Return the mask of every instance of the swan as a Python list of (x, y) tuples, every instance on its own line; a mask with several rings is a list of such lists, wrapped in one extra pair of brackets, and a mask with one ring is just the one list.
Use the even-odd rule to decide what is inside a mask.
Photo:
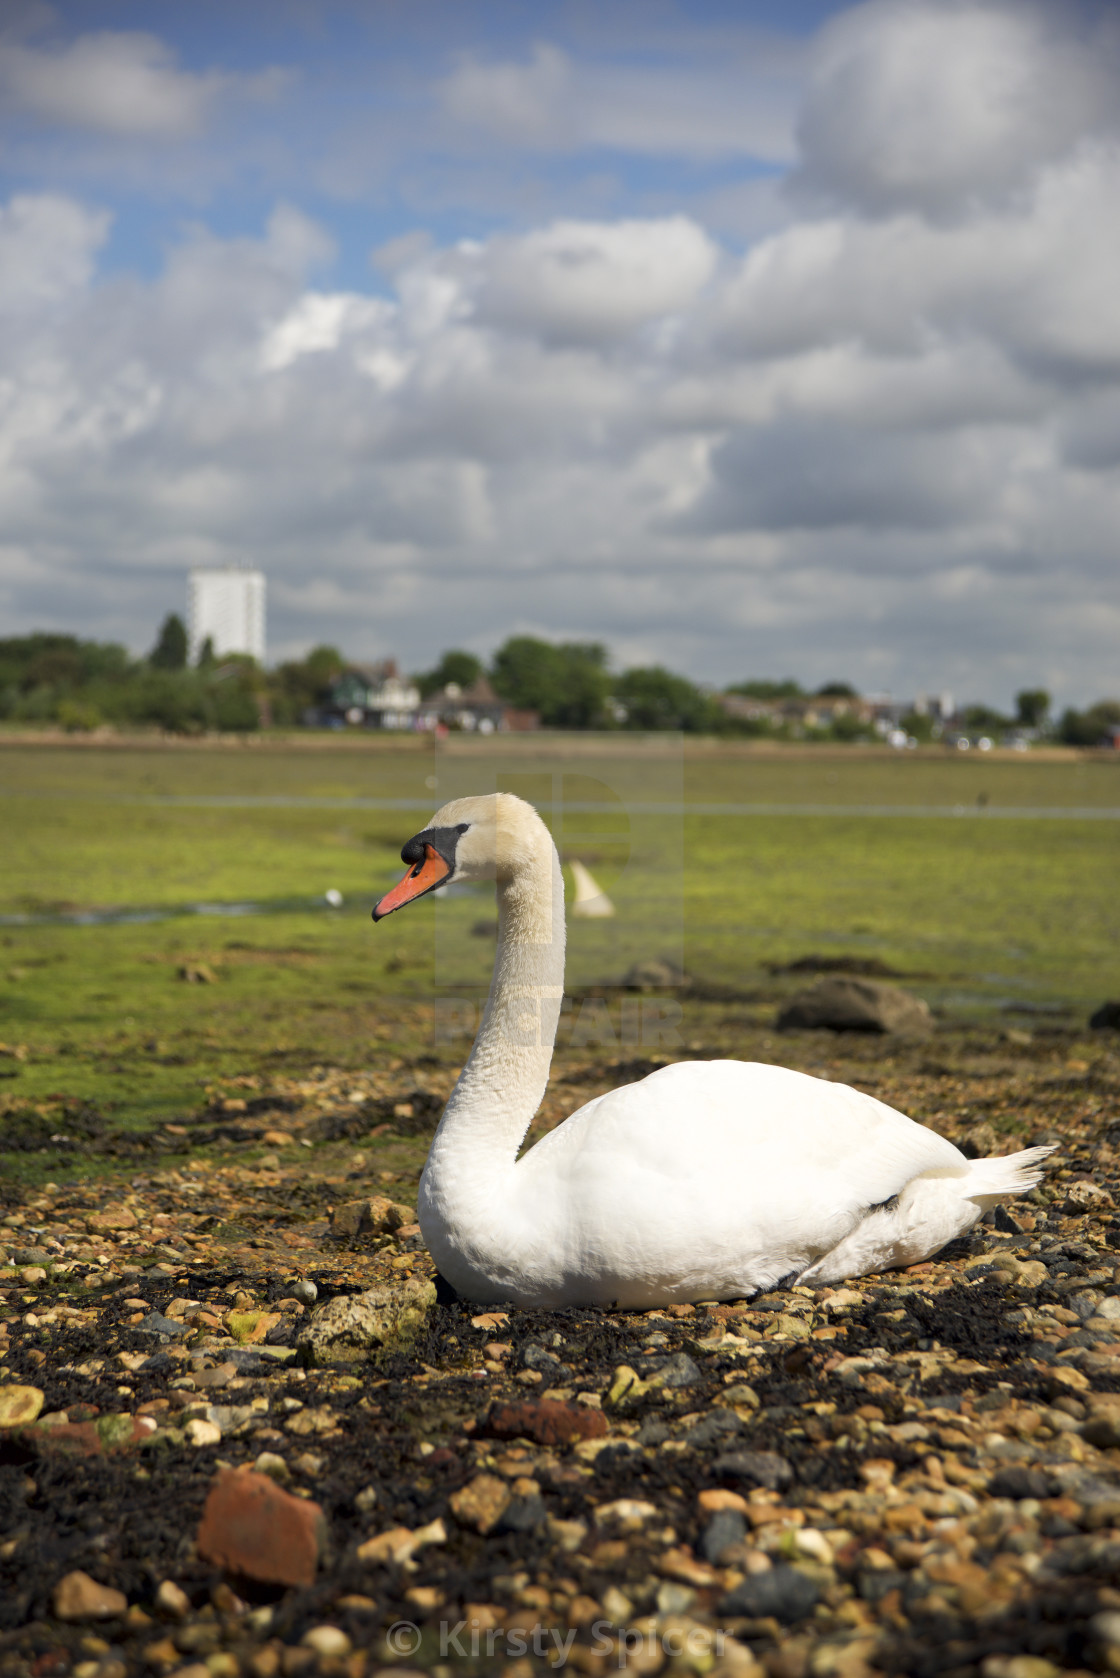
[(726, 1060), (672, 1064), (589, 1101), (518, 1159), (518, 1151), (546, 1088), (563, 993), (565, 936), (562, 872), (551, 834), (533, 807), (509, 793), (448, 802), (401, 850), (409, 870), (372, 911), (376, 921), (452, 881), (496, 880), (500, 927), (494, 972), (482, 1024), (434, 1136), (418, 1192), (420, 1231), (440, 1273), (463, 1297), (476, 1302), (534, 1307), (591, 1306), (626, 1308), (748, 1297), (779, 1285), (822, 1284), (920, 1261), (972, 1226), (987, 1208), (1036, 1184), (1047, 1147), (970, 1161), (949, 1141), (863, 1092), (777, 1066)]

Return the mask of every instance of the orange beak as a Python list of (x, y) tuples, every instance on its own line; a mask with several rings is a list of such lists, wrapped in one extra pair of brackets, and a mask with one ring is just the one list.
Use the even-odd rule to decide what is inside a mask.
[(423, 861), (412, 866), (399, 883), (390, 890), (378, 903), (373, 911), (373, 918), (375, 922), (440, 885), (453, 872), (446, 860), (429, 844), (424, 845), (425, 856)]

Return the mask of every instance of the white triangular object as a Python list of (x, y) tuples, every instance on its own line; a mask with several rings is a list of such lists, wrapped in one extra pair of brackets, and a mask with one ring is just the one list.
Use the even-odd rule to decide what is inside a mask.
[(616, 912), (613, 904), (595, 881), (588, 869), (579, 860), (572, 860), (570, 865), (575, 885), (575, 896), (571, 909), (572, 916), (592, 918), (613, 916)]

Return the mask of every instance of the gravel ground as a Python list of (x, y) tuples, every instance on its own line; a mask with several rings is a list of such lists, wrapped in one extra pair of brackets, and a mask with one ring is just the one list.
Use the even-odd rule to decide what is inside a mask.
[[(347, 1073), (213, 1100), (191, 1135), (275, 1147), (249, 1165), (200, 1156), (144, 1177), (131, 1160), (95, 1183), (6, 1193), (0, 1267), (0, 1678), (120, 1678), (131, 1672), (208, 1678), (399, 1671), (618, 1671), (856, 1678), (871, 1672), (1021, 1678), (1120, 1669), (1120, 1241), (1113, 1132), (1120, 1059), (1111, 1051), (1038, 1069), (1013, 1089), (992, 1069), (983, 1105), (944, 1101), (941, 1128), (979, 1152), (1061, 1140), (1044, 1186), (926, 1265), (837, 1287), (640, 1313), (485, 1311), (442, 1296), (407, 1206), (414, 1180), (364, 1181), (371, 1158), (345, 1152), (377, 1128), (423, 1129), (441, 1092)], [(345, 1305), (377, 1316), (381, 1343), (366, 1353), (331, 1339)], [(874, 1092), (919, 1111), (929, 1067), (880, 1080)], [(1001, 1101), (1027, 1115), (1016, 1135), (989, 1131)]]

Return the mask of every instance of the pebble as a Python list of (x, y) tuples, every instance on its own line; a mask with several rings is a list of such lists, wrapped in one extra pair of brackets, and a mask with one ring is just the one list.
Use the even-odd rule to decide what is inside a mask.
[(168, 1617), (179, 1620), (186, 1618), (191, 1609), (190, 1597), (173, 1581), (164, 1579), (158, 1587), (155, 1598), (155, 1604), (157, 1611)]
[(42, 1409), (45, 1399), (43, 1391), (33, 1386), (14, 1384), (0, 1386), (0, 1428), (4, 1429), (28, 1425), (37, 1419)]
[(772, 1617), (784, 1624), (792, 1624), (804, 1619), (819, 1601), (821, 1592), (817, 1582), (802, 1571), (785, 1564), (778, 1564), (765, 1571), (749, 1575), (722, 1599), (720, 1611), (726, 1614), (742, 1614), (755, 1618)]
[(485, 1536), (498, 1522), (511, 1502), (511, 1494), (504, 1481), (491, 1474), (480, 1474), (450, 1497), (450, 1508), (458, 1521)]
[(301, 1639), (302, 1646), (313, 1650), (320, 1655), (326, 1657), (341, 1657), (350, 1653), (352, 1647), (350, 1639), (342, 1629), (333, 1625), (325, 1624), (310, 1628)]
[(115, 1618), (124, 1614), (128, 1608), (127, 1598), (119, 1591), (95, 1580), (82, 1570), (75, 1570), (61, 1578), (54, 1587), (52, 1594), (52, 1605), (57, 1618), (69, 1622)]
[(747, 1532), (747, 1523), (743, 1515), (736, 1510), (724, 1508), (713, 1515), (703, 1533), (700, 1548), (705, 1559), (713, 1565), (719, 1565), (724, 1551), (731, 1546), (742, 1542)]
[(723, 1455), (717, 1459), (714, 1466), (716, 1473), (726, 1478), (732, 1478), (775, 1491), (783, 1489), (790, 1484), (793, 1478), (793, 1471), (788, 1459), (774, 1452), (740, 1451)]
[(186, 1438), (191, 1445), (199, 1448), (219, 1444), (222, 1438), (222, 1429), (214, 1422), (204, 1418), (194, 1418), (188, 1421), (184, 1430)]

